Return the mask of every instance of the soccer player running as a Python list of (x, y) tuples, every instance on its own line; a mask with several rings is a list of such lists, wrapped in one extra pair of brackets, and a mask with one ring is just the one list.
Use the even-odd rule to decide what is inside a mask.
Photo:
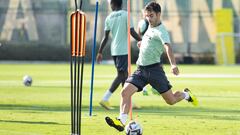
[[(128, 76), (128, 70), (127, 72), (128, 66), (128, 45), (127, 41), (128, 41), (127, 37), (128, 33), (128, 16), (127, 11), (123, 10), (122, 9), (122, 0), (111, 0), (110, 3), (112, 11), (107, 17), (105, 21), (105, 31), (104, 36), (101, 42), (100, 47), (98, 51), (97, 57), (97, 61), (99, 64), (102, 60), (102, 52), (108, 40), (111, 31), (112, 37), (111, 50), (111, 54), (113, 58), (115, 66), (117, 70), (117, 75), (110, 87), (105, 93), (102, 99), (99, 104), (107, 110), (114, 109), (110, 104), (108, 100), (121, 83), (123, 86)], [(142, 40), (141, 39), (136, 32), (131, 21), (130, 28), (130, 32), (133, 37), (138, 41)]]
[(146, 5), (145, 10), (146, 17), (150, 25), (150, 26), (144, 35), (141, 42), (139, 56), (137, 62), (138, 67), (136, 71), (126, 80), (125, 84), (121, 93), (120, 113), (119, 117), (115, 119), (108, 117), (104, 118), (109, 126), (113, 127), (119, 131), (123, 131), (126, 124), (127, 119), (128, 115), (130, 109), (131, 97), (134, 93), (142, 90), (145, 85), (149, 84), (160, 93), (163, 98), (167, 104), (172, 105), (176, 104), (184, 99), (191, 103), (195, 106), (199, 105), (198, 104), (197, 98), (191, 93), (189, 89), (185, 88), (182, 92), (177, 90), (174, 94), (172, 90), (171, 91), (171, 86), (167, 78), (163, 69), (160, 65), (160, 57), (165, 49), (167, 55), (171, 66), (171, 70), (174, 75), (178, 75), (179, 71), (177, 66), (175, 60), (170, 44), (169, 35), (165, 27), (161, 22), (160, 18), (161, 12), (161, 8), (159, 4), (155, 2), (151, 2)]

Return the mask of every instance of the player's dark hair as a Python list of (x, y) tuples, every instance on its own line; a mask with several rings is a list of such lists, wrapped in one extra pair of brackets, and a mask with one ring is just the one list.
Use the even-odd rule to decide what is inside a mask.
[(111, 0), (111, 4), (112, 4), (117, 7), (122, 7), (122, 0)]
[(161, 13), (161, 8), (160, 4), (154, 1), (153, 1), (151, 2), (150, 2), (146, 5), (144, 10), (147, 11), (153, 12), (151, 11), (153, 11), (157, 13)]

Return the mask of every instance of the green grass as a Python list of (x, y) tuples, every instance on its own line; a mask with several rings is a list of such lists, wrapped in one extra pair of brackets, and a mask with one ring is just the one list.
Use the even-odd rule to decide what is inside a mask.
[[(0, 135), (70, 135), (70, 95), (69, 64), (0, 64)], [(133, 98), (134, 102), (142, 106), (142, 110), (133, 110), (133, 118), (135, 118), (142, 124), (144, 131), (144, 135), (202, 135), (206, 134), (211, 135), (240, 135), (240, 78), (220, 78), (174, 77), (170, 76), (169, 79), (174, 89), (182, 89), (186, 87), (191, 88), (194, 94), (198, 96), (200, 103), (199, 107), (194, 107), (185, 101), (173, 106), (167, 105), (160, 96), (152, 95), (144, 96), (140, 93), (135, 94)], [(97, 104), (101, 99), (104, 92), (110, 85), (116, 73), (113, 65), (96, 65), (95, 70), (95, 79), (93, 101), (93, 112), (94, 116), (88, 117), (89, 97), (89, 92), (91, 73), (91, 65), (85, 65), (83, 93), (83, 105), (82, 134), (87, 135), (122, 135), (122, 134), (107, 126), (104, 120), (104, 116), (118, 116), (119, 111), (120, 87), (110, 100), (116, 109), (111, 111), (106, 111)], [(240, 70), (239, 66), (205, 66), (193, 65), (195, 66), (180, 65), (179, 67), (182, 74), (223, 74), (240, 75)], [(26, 74), (31, 75), (33, 79), (33, 87), (24, 87), (22, 83), (22, 77)], [(170, 75), (169, 66), (165, 66), (166, 73)], [(136, 68), (133, 65), (133, 70)]]

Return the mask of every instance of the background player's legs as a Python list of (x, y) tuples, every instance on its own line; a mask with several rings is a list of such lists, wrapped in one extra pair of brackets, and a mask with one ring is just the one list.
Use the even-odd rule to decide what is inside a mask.
[(128, 65), (127, 58), (128, 60), (128, 55), (121, 55), (117, 56), (113, 56), (114, 63), (117, 70), (117, 75), (111, 85), (109, 89), (109, 90), (106, 91), (101, 101), (100, 100), (100, 105), (105, 108), (108, 109), (113, 109), (110, 105), (109, 101), (108, 101), (111, 96), (119, 86), (121, 84), (123, 85), (126, 79), (127, 79), (128, 73), (127, 69)]
[[(118, 71), (118, 75), (120, 80), (121, 80), (122, 88), (124, 86), (124, 84), (128, 76), (128, 72), (127, 71)], [(113, 83), (111, 87), (113, 86)], [(110, 88), (110, 91), (111, 91), (111, 88)], [(115, 91), (116, 89), (112, 93)], [(114, 82), (113, 82), (114, 83)], [(114, 88), (114, 87), (113, 87)]]
[[(127, 78), (128, 73), (125, 71), (126, 72), (122, 71), (118, 71), (118, 73), (116, 77), (112, 83), (110, 89), (108, 90), (110, 93), (114, 93), (117, 88), (118, 88), (121, 83), (122, 83), (122, 87), (123, 86), (125, 81)], [(104, 97), (106, 98), (102, 98), (107, 101), (109, 98), (110, 97)]]
[(116, 77), (112, 83), (110, 89), (106, 91), (103, 97), (101, 103), (100, 101), (100, 105), (107, 109), (113, 109), (113, 107), (111, 107), (108, 101), (111, 96), (119, 86), (122, 82), (122, 86), (127, 78), (128, 72), (126, 71), (118, 71), (118, 73)]

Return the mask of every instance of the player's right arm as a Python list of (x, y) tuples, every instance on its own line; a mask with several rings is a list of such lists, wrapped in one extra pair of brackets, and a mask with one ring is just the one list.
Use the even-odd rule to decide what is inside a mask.
[(107, 43), (109, 36), (110, 30), (106, 30), (104, 34), (104, 36), (101, 42), (100, 47), (98, 51), (97, 58), (97, 63), (100, 63), (102, 60), (102, 52)]
[(137, 32), (140, 37), (142, 37), (141, 32), (139, 27), (137, 27)]
[[(135, 30), (133, 25), (133, 21), (131, 17), (130, 20), (130, 33), (133, 38), (138, 41), (141, 41), (142, 39), (140, 35), (139, 37), (139, 35)], [(127, 11), (125, 15), (127, 15), (125, 17), (127, 23), (127, 18), (128, 18), (127, 13)], [(129, 24), (125, 24), (127, 25)]]
[(130, 28), (130, 31), (131, 35), (135, 40), (139, 41), (143, 40), (141, 38), (134, 29), (135, 28)]

